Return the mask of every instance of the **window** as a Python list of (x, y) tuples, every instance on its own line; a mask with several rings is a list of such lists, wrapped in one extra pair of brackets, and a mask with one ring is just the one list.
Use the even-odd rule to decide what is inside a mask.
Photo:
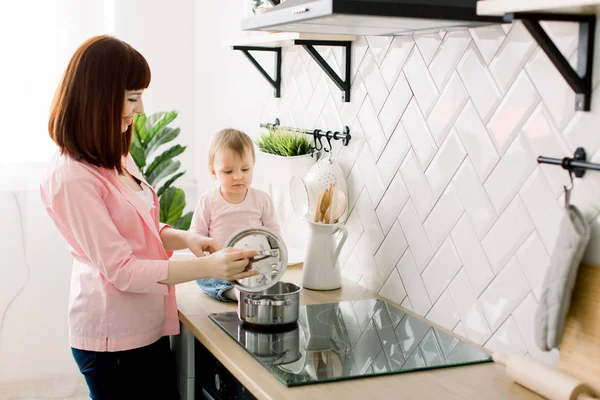
[(47, 125), (50, 106), (56, 87), (70, 57), (77, 47), (86, 39), (96, 34), (111, 33), (114, 22), (114, 0), (91, 1), (71, 0), (20, 0), (0, 2), (0, 164), (9, 163), (47, 162), (56, 151), (56, 146), (48, 136)]

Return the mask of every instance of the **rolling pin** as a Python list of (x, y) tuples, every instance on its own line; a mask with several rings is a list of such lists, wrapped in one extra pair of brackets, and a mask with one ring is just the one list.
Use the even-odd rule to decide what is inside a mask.
[(592, 389), (584, 383), (558, 370), (535, 361), (529, 357), (521, 355), (509, 356), (497, 352), (492, 355), (495, 362), (506, 366), (506, 372), (514, 381), (546, 398), (553, 400), (597, 400)]

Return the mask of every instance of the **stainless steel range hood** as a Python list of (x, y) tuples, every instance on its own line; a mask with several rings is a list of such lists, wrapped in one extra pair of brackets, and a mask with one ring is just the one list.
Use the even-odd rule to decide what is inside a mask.
[(275, 32), (291, 32), (362, 35), (401, 35), (421, 31), (455, 30), (503, 22), (501, 17), (480, 16), (476, 14), (476, 0), (286, 0), (262, 14), (243, 19), (242, 30), (255, 30)]

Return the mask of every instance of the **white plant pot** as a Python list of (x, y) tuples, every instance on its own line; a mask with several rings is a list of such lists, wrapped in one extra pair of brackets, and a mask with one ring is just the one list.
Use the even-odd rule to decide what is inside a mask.
[(304, 177), (317, 160), (317, 157), (312, 157), (308, 155), (289, 157), (285, 157), (264, 153), (257, 150), (257, 159), (254, 177), (257, 186), (270, 194), (277, 212), (278, 219), (283, 231), (283, 236), (288, 246), (301, 248), (305, 247), (308, 231), (305, 229), (298, 231), (295, 226), (302, 226), (300, 218), (295, 216), (293, 210), (289, 193), (289, 184), (292, 177), (295, 176)]
[(317, 158), (310, 155), (305, 155), (290, 157), (284, 157), (265, 153), (258, 151), (257, 161), (261, 163), (260, 168), (264, 169), (270, 178), (269, 181), (276, 183), (282, 183), (287, 186), (291, 177), (295, 175), (304, 177), (308, 171), (315, 163)]

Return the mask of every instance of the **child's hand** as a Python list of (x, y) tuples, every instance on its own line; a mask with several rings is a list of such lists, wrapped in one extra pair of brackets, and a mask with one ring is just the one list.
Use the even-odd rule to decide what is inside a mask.
[(187, 240), (187, 246), (192, 253), (199, 257), (204, 256), (204, 252), (214, 253), (218, 251), (222, 248), (216, 239), (206, 237), (193, 233), (189, 232)]

